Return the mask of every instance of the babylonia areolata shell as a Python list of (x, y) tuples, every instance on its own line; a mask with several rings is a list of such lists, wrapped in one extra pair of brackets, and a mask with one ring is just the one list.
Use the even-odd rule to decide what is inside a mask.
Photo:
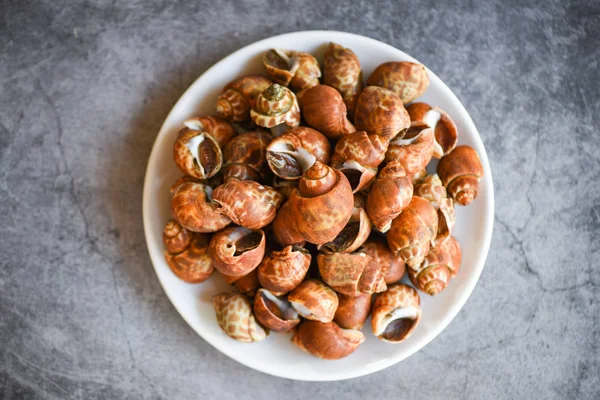
[(410, 124), (410, 118), (399, 97), (391, 91), (380, 87), (371, 86), (364, 89), (359, 97), (357, 102), (354, 121), (357, 130), (361, 131), (365, 131), (369, 134), (375, 134), (383, 137), (388, 140), (392, 140), (403, 136), (405, 130), (409, 128)]
[(163, 234), (163, 240), (166, 247), (165, 258), (173, 273), (181, 279), (189, 283), (199, 283), (204, 281), (209, 278), (214, 271), (210, 258), (207, 253), (209, 238), (208, 234), (189, 232), (174, 220), (169, 220), (165, 226)]
[(409, 269), (408, 274), (411, 281), (417, 288), (431, 296), (435, 296), (445, 289), (449, 283), (451, 279), (455, 277), (459, 270), (462, 257), (462, 254), (459, 242), (455, 238), (451, 236), (447, 240), (431, 249), (418, 269)]
[(216, 116), (206, 116), (204, 117), (196, 117), (190, 118), (184, 121), (184, 125), (189, 129), (208, 133), (215, 139), (222, 149), (237, 133), (233, 125), (223, 118)]
[(232, 180), (217, 187), (213, 192), (213, 200), (218, 204), (217, 209), (222, 213), (226, 215), (236, 224), (251, 229), (259, 229), (271, 223), (275, 217), (276, 213), (283, 201), (283, 196), (274, 189), (268, 186), (264, 186), (257, 182), (248, 180)]
[(451, 199), (447, 198), (446, 190), (437, 174), (433, 174), (417, 180), (414, 187), (414, 195), (421, 197), (429, 201), (438, 211), (438, 229), (435, 243), (440, 243), (447, 239), (451, 234), (455, 223), (455, 214), (454, 203)]
[(263, 258), (265, 250), (265, 236), (263, 230), (252, 230), (238, 226), (233, 226), (222, 230), (214, 234), (210, 242), (208, 251), (214, 267), (221, 273), (227, 275), (240, 276), (245, 275), (257, 267)]
[(299, 183), (299, 188), (291, 194), (290, 198), (277, 215), (273, 225), (274, 236), (277, 241), (285, 245), (298, 243), (304, 240), (317, 245), (330, 242), (340, 233), (352, 216), (354, 204), (354, 198), (347, 178), (339, 171), (333, 169), (317, 161), (310, 169), (305, 172)]
[(319, 358), (333, 360), (343, 358), (351, 354), (364, 342), (365, 338), (364, 334), (360, 330), (342, 329), (334, 322), (325, 323), (309, 320), (305, 320), (300, 324), (292, 338), (292, 342), (301, 349)]
[(354, 193), (358, 192), (369, 185), (375, 177), (378, 167), (384, 159), (388, 144), (387, 139), (377, 135), (367, 135), (366, 132), (362, 131), (349, 134), (342, 137), (337, 143), (335, 147), (331, 162), (331, 167), (342, 171), (346, 176), (350, 183)]
[(413, 195), (413, 186), (410, 178), (406, 176), (405, 172), (401, 165), (394, 161), (389, 163), (380, 171), (378, 176), (371, 187), (367, 197), (366, 208), (367, 213), (375, 228), (381, 232), (387, 232), (390, 228), (392, 220), (398, 216), (408, 205)]
[(297, 127), (300, 123), (300, 110), (296, 96), (292, 91), (285, 87), (275, 83), (266, 89), (257, 97), (255, 105), (251, 111), (251, 119), (258, 125), (267, 128), (272, 128), (282, 124), (292, 127)]
[(394, 92), (401, 100), (403, 104), (407, 104), (413, 101), (424, 93), (429, 85), (429, 80), (427, 72), (424, 65), (410, 62), (388, 62), (378, 66), (368, 79), (366, 84), (383, 87)]
[(211, 197), (212, 191), (212, 187), (196, 182), (187, 182), (179, 185), (174, 189), (171, 201), (171, 212), (174, 218), (185, 228), (191, 231), (198, 232), (215, 232), (222, 229), (231, 223), (231, 219), (217, 211), (216, 206)]
[(329, 322), (333, 319), (339, 303), (337, 295), (334, 290), (322, 282), (314, 279), (306, 279), (295, 288), (288, 296), (288, 300), (294, 308), (303, 318), (325, 322)]
[(424, 169), (432, 158), (434, 141), (434, 137), (433, 130), (425, 124), (421, 122), (413, 122), (403, 138), (401, 139), (395, 139), (391, 141), (385, 156), (385, 162), (397, 161), (400, 163), (408, 175), (411, 176), (419, 172)]
[(241, 342), (249, 343), (264, 340), (268, 334), (268, 330), (263, 329), (256, 321), (252, 311), (252, 307), (248, 299), (243, 295), (235, 293), (221, 293), (213, 297), (213, 304), (215, 309), (217, 322), (221, 329), (231, 338)]
[(446, 188), (449, 197), (459, 204), (465, 206), (469, 204), (476, 198), (479, 188), (479, 181), (484, 175), (483, 167), (476, 151), (472, 147), (465, 145), (457, 147), (446, 156), (442, 157), (437, 168), (437, 172), (443, 183)]
[(217, 174), (222, 166), (223, 158), (220, 146), (214, 138), (209, 134), (205, 132), (194, 130), (184, 127), (179, 133), (173, 147), (174, 161), (183, 173), (199, 179), (207, 179)]
[(265, 160), (266, 149), (273, 137), (269, 132), (262, 129), (241, 134), (233, 138), (223, 150), (224, 165), (222, 170), (225, 181), (235, 177), (241, 180), (264, 180), (270, 176), (270, 171)]
[(261, 325), (275, 332), (287, 332), (293, 329), (300, 321), (298, 314), (287, 300), (282, 297), (278, 297), (268, 290), (260, 288), (255, 296), (253, 308), (255, 317)]
[(372, 257), (377, 264), (381, 266), (384, 280), (387, 284), (395, 283), (401, 280), (405, 273), (406, 266), (404, 261), (401, 256), (395, 254), (390, 250), (385, 238), (378, 235), (373, 235), (360, 247), (359, 252), (363, 252)]
[(273, 251), (263, 259), (261, 263), (258, 267), (258, 277), (260, 282), (263, 287), (276, 295), (281, 295), (290, 291), (297, 287), (305, 277), (309, 269), (312, 257), (309, 251), (301, 247), (289, 245), (280, 251)]
[(354, 53), (349, 49), (335, 43), (330, 43), (327, 49), (324, 57), (323, 78), (323, 83), (334, 88), (340, 92), (349, 112), (351, 119), (355, 109), (357, 99), (364, 87), (362, 72), (360, 62)]
[(303, 173), (314, 164), (317, 160), (324, 164), (329, 164), (331, 151), (331, 146), (327, 138), (319, 132), (309, 127), (296, 127), (282, 134), (271, 141), (267, 148), (266, 160), (272, 172), (277, 176), (283, 179), (289, 180), (300, 179)]
[(293, 90), (297, 92), (303, 89), (312, 87), (318, 85), (321, 72), (319, 64), (315, 57), (310, 54), (291, 50), (271, 49), (264, 54), (263, 59), (263, 63), (269, 76), (276, 82), (285, 86), (290, 86)]
[(424, 122), (434, 130), (434, 146), (433, 157), (438, 158), (448, 154), (456, 147), (458, 140), (458, 134), (456, 125), (448, 114), (438, 107), (433, 108), (426, 103), (414, 103), (407, 107), (408, 112), (412, 122)]
[(338, 252), (349, 253), (353, 252), (361, 246), (367, 239), (371, 232), (371, 223), (365, 210), (365, 200), (362, 194), (356, 193), (354, 196), (354, 206), (352, 215), (348, 223), (336, 237), (333, 241), (317, 246), (318, 251), (326, 253)]
[(434, 207), (426, 200), (414, 195), (408, 206), (392, 222), (391, 228), (387, 235), (387, 239), (390, 249), (396, 254), (401, 256), (404, 260), (409, 268), (416, 268), (423, 260), (436, 236), (438, 227), (438, 214)]
[(216, 111), (219, 116), (233, 122), (242, 122), (250, 120), (250, 112), (254, 105), (259, 94), (273, 83), (270, 79), (262, 76), (246, 76), (234, 80), (227, 85), (217, 99)]
[(335, 315), (334, 320), (341, 328), (348, 329), (354, 329), (361, 330), (370, 313), (372, 294), (361, 294), (357, 296), (350, 296), (342, 294), (338, 294), (339, 301), (339, 305)]
[(323, 134), (328, 138), (335, 141), (344, 135), (357, 131), (347, 117), (347, 108), (339, 92), (330, 86), (322, 85), (318, 85), (302, 91), (298, 94), (298, 100), (302, 113), (302, 115), (307, 125), (315, 129)]
[(421, 315), (420, 298), (416, 290), (408, 285), (400, 284), (391, 284), (386, 291), (378, 295), (373, 303), (371, 317), (372, 328), (373, 334), (383, 341), (394, 343), (402, 342), (410, 336), (420, 321)]
[(357, 295), (361, 293), (369, 294), (382, 292), (387, 288), (382, 273), (381, 266), (375, 262), (373, 258), (364, 253), (357, 252), (355, 253), (336, 253), (324, 254), (322, 253), (317, 256), (317, 262), (320, 274), (325, 283), (338, 292), (349, 295)]

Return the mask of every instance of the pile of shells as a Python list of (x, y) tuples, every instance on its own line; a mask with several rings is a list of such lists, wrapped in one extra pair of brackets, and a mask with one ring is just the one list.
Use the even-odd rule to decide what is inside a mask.
[[(476, 152), (470, 146), (457, 146), (458, 134), (455, 123), (443, 109), (415, 100), (426, 91), (429, 81), (425, 66), (409, 62), (388, 62), (378, 66), (364, 84), (360, 61), (351, 50), (330, 42), (321, 65), (313, 55), (290, 50), (272, 49), (263, 55), (266, 76), (244, 76), (229, 83), (217, 99), (216, 115), (188, 119), (174, 142), (174, 161), (185, 175), (171, 185), (171, 219), (164, 228), (165, 257), (174, 274), (188, 283), (205, 282), (216, 270), (238, 291), (216, 295), (213, 299), (218, 324), (229, 337), (246, 343), (264, 340), (270, 332), (293, 332), (292, 342), (304, 351), (323, 359), (339, 359), (352, 353), (366, 339), (360, 329), (370, 315), (373, 334), (384, 342), (399, 343), (409, 337), (419, 323), (421, 312), (419, 291), (434, 296), (444, 290), (460, 269), (461, 247), (452, 234), (455, 221), (455, 204), (466, 206), (476, 198), (483, 169)], [(440, 158), (436, 174), (427, 174), (426, 167), (433, 158)], [(414, 287), (399, 283), (406, 272)]]

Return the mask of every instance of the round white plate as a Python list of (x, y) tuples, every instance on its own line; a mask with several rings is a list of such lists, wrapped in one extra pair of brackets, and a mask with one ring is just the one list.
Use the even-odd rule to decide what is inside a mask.
[(457, 207), (457, 221), (455, 235), (462, 245), (463, 257), (460, 273), (442, 293), (434, 298), (421, 294), (423, 312), (421, 322), (410, 338), (403, 343), (394, 345), (382, 342), (372, 335), (369, 321), (365, 326), (366, 341), (349, 357), (336, 361), (327, 361), (315, 358), (303, 352), (290, 343), (290, 335), (272, 334), (263, 342), (252, 344), (245, 344), (234, 341), (224, 334), (217, 325), (211, 297), (220, 292), (233, 290), (216, 274), (203, 284), (191, 285), (179, 280), (170, 270), (164, 259), (162, 237), (163, 226), (170, 216), (169, 186), (181, 175), (172, 158), (172, 145), (183, 121), (189, 117), (213, 114), (216, 98), (224, 86), (234, 78), (244, 75), (265, 73), (261, 60), (263, 53), (270, 48), (292, 49), (311, 53), (321, 60), (328, 42), (335, 42), (354, 50), (362, 65), (365, 78), (381, 63), (389, 61), (415, 61), (412, 57), (391, 46), (369, 38), (348, 33), (328, 31), (304, 31), (272, 37), (242, 48), (217, 63), (203, 74), (182, 96), (169, 114), (158, 135), (150, 156), (145, 178), (143, 196), (143, 216), (145, 235), (150, 256), (159, 279), (170, 300), (187, 323), (205, 340), (220, 351), (244, 365), (269, 374), (292, 379), (319, 381), (347, 379), (372, 373), (393, 365), (418, 351), (441, 332), (462, 308), (473, 289), (484, 266), (491, 240), (494, 212), (494, 200), (491, 171), (486, 151), (474, 123), (460, 101), (436, 75), (429, 71), (430, 85), (426, 93), (417, 100), (440, 107), (450, 114), (458, 127), (460, 144), (467, 144), (475, 148), (481, 159), (485, 172), (477, 199), (467, 207)]

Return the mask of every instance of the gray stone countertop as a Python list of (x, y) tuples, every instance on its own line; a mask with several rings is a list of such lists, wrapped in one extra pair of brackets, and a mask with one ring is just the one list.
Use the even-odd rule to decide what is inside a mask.
[[(433, 399), (534, 398), (600, 399), (600, 134), (597, 115), (600, 110), (600, 3), (592, 1), (382, 2), (230, 1), (4, 1), (0, 7), (0, 314), (0, 399), (46, 399), (313, 398), (321, 397)], [(163, 292), (147, 255), (141, 216), (142, 181), (151, 147), (164, 118), (184, 90), (209, 66), (238, 48), (275, 34), (306, 29), (346, 30), (378, 39), (408, 52), (436, 72), (460, 98), (476, 123), (488, 151), (495, 181), (496, 215), (492, 244), (484, 272), (469, 301), (447, 329), (424, 349), (403, 362), (378, 373), (347, 381), (324, 383), (297, 382), (268, 376), (240, 365), (204, 342), (180, 317)]]

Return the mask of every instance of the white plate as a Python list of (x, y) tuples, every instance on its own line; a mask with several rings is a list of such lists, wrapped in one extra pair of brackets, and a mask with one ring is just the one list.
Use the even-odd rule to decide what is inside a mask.
[(272, 37), (244, 47), (225, 58), (206, 71), (181, 97), (168, 116), (159, 133), (151, 153), (144, 182), (143, 213), (144, 229), (150, 256), (159, 279), (168, 297), (184, 319), (201, 337), (224, 354), (249, 367), (272, 375), (299, 380), (325, 381), (352, 378), (375, 372), (390, 366), (408, 357), (423, 347), (443, 330), (461, 309), (472, 291), (484, 266), (491, 239), (494, 211), (494, 200), (491, 171), (487, 155), (478, 132), (465, 108), (450, 90), (436, 75), (429, 71), (430, 85), (427, 91), (419, 100), (443, 108), (454, 120), (459, 130), (459, 143), (473, 146), (480, 156), (485, 172), (477, 199), (469, 207), (457, 207), (457, 222), (455, 234), (462, 246), (463, 258), (460, 273), (442, 293), (434, 298), (421, 294), (423, 312), (421, 322), (410, 338), (403, 343), (394, 345), (382, 342), (372, 335), (369, 322), (365, 326), (366, 342), (348, 357), (337, 361), (326, 361), (315, 358), (301, 351), (290, 343), (290, 335), (272, 334), (265, 341), (254, 344), (239, 343), (227, 337), (217, 325), (211, 299), (214, 294), (232, 290), (216, 273), (209, 281), (196, 285), (185, 284), (173, 274), (164, 260), (162, 237), (163, 226), (170, 216), (169, 186), (181, 175), (172, 159), (172, 145), (183, 121), (189, 117), (213, 114), (216, 97), (227, 83), (238, 76), (253, 74), (264, 74), (261, 58), (263, 53), (270, 48), (287, 48), (312, 53), (321, 60), (328, 42), (332, 41), (354, 50), (362, 65), (366, 79), (378, 64), (388, 61), (415, 61), (412, 57), (393, 47), (370, 38), (341, 32), (323, 31), (304, 31)]

